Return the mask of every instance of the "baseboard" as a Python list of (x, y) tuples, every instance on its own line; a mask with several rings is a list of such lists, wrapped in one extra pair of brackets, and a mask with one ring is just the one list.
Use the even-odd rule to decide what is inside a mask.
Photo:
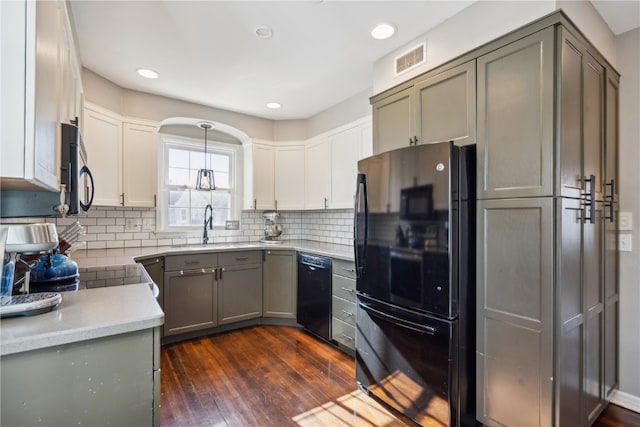
[(640, 413), (640, 397), (618, 390), (617, 390), (612, 394), (610, 402), (615, 404), (619, 406), (623, 407), (632, 411)]

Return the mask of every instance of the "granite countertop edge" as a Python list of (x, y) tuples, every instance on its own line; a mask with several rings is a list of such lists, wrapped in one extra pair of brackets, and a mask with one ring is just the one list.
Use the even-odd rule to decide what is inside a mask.
[[(0, 356), (47, 348), (148, 329), (160, 326), (164, 323), (164, 314), (150, 290), (148, 282), (131, 285), (82, 290), (71, 292), (62, 292), (62, 303), (50, 312), (33, 316), (7, 318), (0, 321)], [(116, 306), (115, 301), (121, 304)]]

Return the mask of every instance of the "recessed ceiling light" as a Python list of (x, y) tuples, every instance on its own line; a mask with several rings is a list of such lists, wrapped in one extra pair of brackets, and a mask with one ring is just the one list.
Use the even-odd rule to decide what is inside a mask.
[(371, 32), (371, 36), (375, 39), (381, 40), (383, 39), (387, 39), (391, 37), (395, 34), (396, 30), (396, 26), (386, 23), (382, 23), (373, 28)]
[(143, 77), (151, 79), (155, 79), (159, 77), (158, 73), (150, 69), (143, 68), (139, 68), (135, 71), (137, 71), (137, 73)]
[(276, 102), (270, 102), (266, 104), (267, 108), (273, 109), (277, 109), (281, 108), (281, 104)]
[(267, 39), (273, 37), (273, 30), (269, 27), (265, 25), (259, 25), (254, 28), (254, 32), (255, 34), (258, 38)]

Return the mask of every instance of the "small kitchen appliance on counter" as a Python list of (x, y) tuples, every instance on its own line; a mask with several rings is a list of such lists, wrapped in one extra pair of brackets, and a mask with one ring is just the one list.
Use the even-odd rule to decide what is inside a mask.
[(262, 243), (273, 244), (278, 244), (283, 242), (279, 239), (282, 233), (282, 226), (277, 223), (279, 217), (279, 213), (274, 211), (263, 212), (264, 228), (264, 237), (261, 241)]
[[(0, 298), (0, 317), (7, 317), (33, 315), (47, 312), (54, 308), (60, 303), (62, 298), (58, 292), (48, 292), (30, 293), (30, 283), (31, 269), (40, 263), (40, 259), (30, 263), (26, 260), (33, 259), (33, 255), (51, 254), (59, 243), (55, 224), (41, 223), (39, 224), (12, 224), (0, 225), (1, 229), (6, 229), (6, 240), (3, 253), (3, 286), (5, 281), (9, 284), (7, 291)], [(14, 272), (13, 267), (17, 264), (26, 266), (22, 287), (23, 293), (13, 296)]]

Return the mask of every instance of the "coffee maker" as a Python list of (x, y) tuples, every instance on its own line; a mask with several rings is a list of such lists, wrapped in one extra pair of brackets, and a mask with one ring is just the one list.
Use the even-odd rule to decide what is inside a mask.
[(263, 213), (264, 226), (264, 238), (260, 241), (263, 243), (272, 244), (276, 244), (281, 243), (280, 237), (282, 233), (282, 229), (281, 225), (277, 223), (279, 217), (279, 213), (275, 211), (269, 211)]

